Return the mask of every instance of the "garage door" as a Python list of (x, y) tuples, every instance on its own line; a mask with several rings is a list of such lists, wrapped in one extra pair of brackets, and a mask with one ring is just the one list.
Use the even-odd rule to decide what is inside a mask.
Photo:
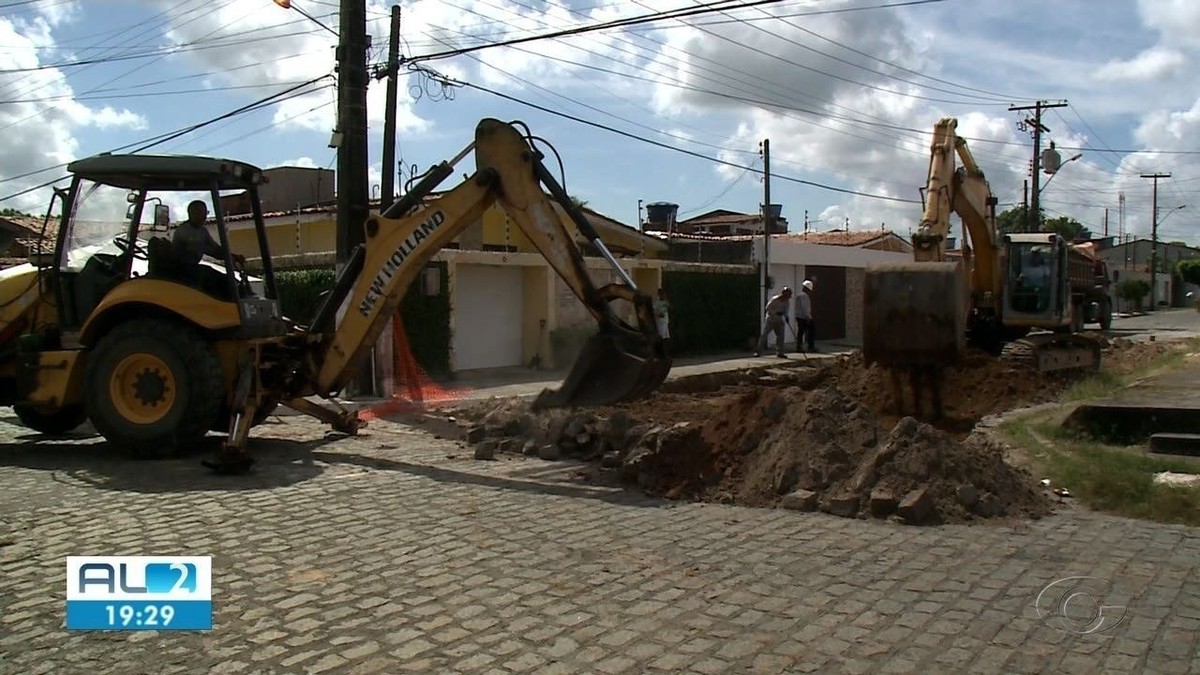
[(453, 344), (456, 370), (503, 367), (522, 365), (522, 297), (523, 273), (521, 267), (473, 265), (456, 265)]

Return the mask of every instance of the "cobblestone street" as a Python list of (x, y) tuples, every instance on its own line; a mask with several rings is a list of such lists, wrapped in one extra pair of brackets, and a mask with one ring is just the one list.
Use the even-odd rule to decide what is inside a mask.
[[(67, 442), (38, 439), (4, 418), (0, 472), (0, 673), (369, 672), (975, 672), (1197, 672), (1200, 613), (1200, 538), (1194, 530), (1069, 511), (1035, 522), (922, 528), (814, 514), (656, 501), (578, 479), (576, 465), (519, 457), (477, 462), (466, 449), (416, 428), (375, 420), (358, 438), (324, 437), (317, 422), (289, 415), (255, 429), (251, 447), (261, 462), (250, 477), (216, 477), (198, 465), (199, 457), (139, 463), (117, 458), (94, 438)], [(212, 554), (214, 630), (206, 633), (89, 633), (64, 631), (66, 555)], [(1036, 601), (1046, 585), (1072, 575), (1113, 582), (1104, 618), (1121, 622), (1086, 635), (1068, 632), (1038, 615), (1058, 606)]]

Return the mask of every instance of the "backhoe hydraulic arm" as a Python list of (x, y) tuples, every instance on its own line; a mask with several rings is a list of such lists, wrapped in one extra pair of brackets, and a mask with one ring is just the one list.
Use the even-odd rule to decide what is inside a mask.
[[(548, 406), (602, 404), (643, 396), (663, 382), (671, 365), (654, 321), (650, 296), (640, 291), (603, 244), (594, 229), (542, 163), (540, 154), (513, 125), (487, 118), (477, 126), (475, 141), (451, 160), (437, 165), (416, 188), (384, 213), (368, 219), (365, 225), (365, 248), (343, 273), (355, 275), (353, 284), (340, 279), (326, 308), (346, 306), (339, 324), (320, 320), (311, 327), (327, 339), (316, 341), (320, 352), (312, 359), (311, 392), (326, 397), (341, 391), (352, 379), (399, 306), (409, 285), (436, 254), (475, 221), (493, 204), (498, 204), (587, 308), (600, 327), (598, 333), (584, 350), (561, 390), (544, 392), (537, 404)], [(595, 288), (562, 213), (612, 265), (624, 283)], [(476, 158), (476, 173), (434, 200), (423, 200), (473, 148)], [(628, 325), (614, 313), (609, 303), (616, 298), (628, 301), (635, 307), (636, 326)], [(543, 184), (555, 200), (547, 198)]]

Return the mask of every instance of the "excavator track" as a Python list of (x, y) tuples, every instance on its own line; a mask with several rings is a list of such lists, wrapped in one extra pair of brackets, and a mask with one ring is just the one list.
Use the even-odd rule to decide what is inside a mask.
[(1101, 343), (1094, 338), (1082, 334), (1060, 335), (1047, 333), (1032, 335), (1006, 343), (1003, 348), (1000, 356), (1001, 360), (1012, 364), (1031, 368), (1040, 372), (1094, 371), (1099, 368), (1101, 356)]

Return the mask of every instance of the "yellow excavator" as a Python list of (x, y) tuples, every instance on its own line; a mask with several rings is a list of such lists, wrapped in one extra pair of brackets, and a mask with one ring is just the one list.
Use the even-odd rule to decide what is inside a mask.
[[(656, 325), (650, 294), (640, 291), (545, 165), (525, 125), (485, 119), (476, 126), (474, 141), (450, 160), (436, 164), (410, 192), (364, 224), (365, 243), (355, 248), (316, 315), (301, 323), (280, 314), (273, 267), (258, 191), (264, 180), (262, 170), (240, 161), (194, 156), (98, 155), (70, 163), (71, 187), (56, 192), (46, 218), (61, 201), (55, 250), (32, 253), (29, 263), (0, 271), (0, 404), (11, 405), (24, 425), (44, 433), (64, 433), (89, 420), (111, 444), (142, 456), (193, 444), (210, 431), (226, 431), (215, 461), (204, 463), (221, 473), (242, 473), (254, 463), (246, 451), (248, 432), (279, 404), (318, 418), (345, 434), (358, 431), (358, 415), (337, 404), (335, 397), (351, 382), (403, 299), (406, 290), (430, 259), (495, 203), (502, 207), (599, 323), (560, 388), (544, 390), (533, 404), (538, 408), (605, 404), (647, 396), (663, 382), (672, 364)], [(200, 277), (178, 255), (159, 227), (170, 214), (160, 195), (179, 192), (209, 195), (224, 261), (203, 261)], [(226, 220), (219, 194), (244, 189), (251, 206), (263, 271), (255, 280), (230, 252)], [(594, 287), (566, 220), (552, 206), (557, 202), (578, 230), (612, 266), (622, 282)], [(452, 189), (425, 199), (473, 149), (477, 171)], [(632, 324), (619, 316), (612, 302), (631, 310)]]
[[(934, 416), (943, 415), (942, 390), (943, 368), (959, 363), (969, 347), (982, 349), (1005, 359), (1022, 362), (1042, 372), (1098, 368), (1102, 343), (1083, 333), (1086, 324), (1095, 323), (1107, 331), (1112, 319), (1107, 269), (1088, 244), (1075, 245), (1053, 232), (999, 234), (996, 224), (996, 198), (964, 139), (957, 135), (957, 119), (947, 116), (934, 126), (922, 221), (913, 236), (914, 262), (869, 266), (865, 273), (863, 359), (868, 363), (882, 365), (891, 371), (893, 395), (898, 410), (905, 410), (903, 391), (905, 374), (912, 390), (913, 410), (921, 412), (923, 392), (930, 392)], [(950, 213), (958, 214), (964, 228), (960, 259), (947, 259), (947, 238), (952, 231)]]

